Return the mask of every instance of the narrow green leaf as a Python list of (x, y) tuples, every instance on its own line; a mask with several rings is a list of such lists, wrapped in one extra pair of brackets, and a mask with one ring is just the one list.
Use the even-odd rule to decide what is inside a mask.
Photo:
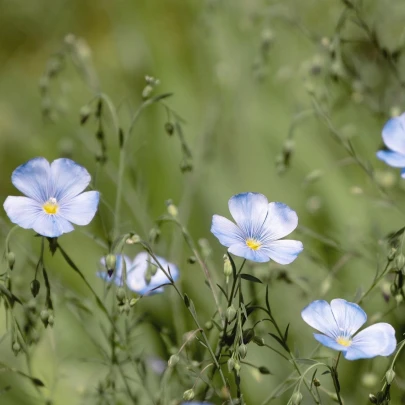
[(243, 273), (239, 276), (243, 279), (251, 282), (263, 284), (263, 282), (258, 278), (252, 275), (245, 273)]

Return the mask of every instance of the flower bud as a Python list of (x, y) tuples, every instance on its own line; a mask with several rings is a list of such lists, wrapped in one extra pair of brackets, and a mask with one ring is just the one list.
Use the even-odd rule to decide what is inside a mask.
[(224, 274), (226, 278), (226, 282), (228, 283), (229, 277), (232, 275), (233, 271), (231, 262), (228, 255), (226, 253), (223, 257), (224, 261)]
[(394, 260), (394, 259), (396, 255), (397, 249), (393, 247), (389, 250), (391, 251), (388, 253), (387, 259), (390, 261)]
[(234, 367), (235, 370), (238, 375), (239, 375), (239, 372), (241, 368), (241, 366), (239, 362), (235, 362)]
[(398, 270), (401, 271), (405, 265), (405, 257), (401, 252), (396, 258), (396, 265)]
[(246, 357), (247, 353), (247, 346), (245, 344), (241, 344), (238, 349), (238, 353), (239, 353), (241, 359), (244, 359)]
[(125, 300), (126, 296), (126, 293), (124, 288), (120, 287), (116, 290), (116, 297), (118, 302), (121, 303)]
[(186, 391), (183, 394), (183, 399), (187, 401), (190, 401), (194, 399), (195, 395), (195, 393), (193, 389), (190, 389)]
[(141, 242), (141, 239), (139, 235), (135, 234), (126, 239), (125, 243), (129, 245), (131, 245)]
[(228, 322), (231, 322), (235, 317), (237, 313), (236, 309), (231, 305), (231, 306), (227, 308), (226, 313), (226, 317)]
[(13, 350), (15, 356), (17, 356), (17, 354), (21, 351), (21, 347), (19, 343), (16, 341), (15, 341), (12, 346), (12, 350)]
[(107, 269), (107, 270), (111, 270), (114, 271), (116, 267), (116, 255), (110, 253), (110, 254), (107, 255), (105, 261)]
[(259, 372), (264, 375), (268, 375), (271, 374), (270, 370), (266, 367), (262, 366), (261, 365), (258, 369)]
[(80, 124), (83, 125), (86, 123), (91, 114), (91, 110), (89, 106), (88, 105), (84, 105), (80, 110)]
[(253, 338), (253, 342), (259, 346), (264, 346), (265, 342), (263, 337), (255, 336)]
[(143, 99), (147, 99), (149, 97), (153, 90), (153, 88), (150, 84), (146, 85), (142, 92), (142, 95)]
[(196, 261), (197, 260), (195, 256), (193, 255), (191, 256), (187, 259), (187, 260), (189, 264), (194, 264)]
[(44, 309), (40, 312), (40, 317), (43, 323), (46, 328), (48, 326), (48, 322), (49, 316), (50, 315), (48, 309)]
[(316, 387), (320, 387), (320, 385), (321, 385), (319, 380), (316, 378), (314, 378), (313, 381), (314, 386)]
[(392, 368), (386, 372), (386, 373), (385, 377), (388, 385), (391, 385), (393, 381), (395, 378), (396, 374)]
[(378, 401), (377, 397), (373, 394), (369, 394), (369, 401), (373, 404), (377, 404), (378, 402)]
[(174, 127), (172, 123), (170, 122), (166, 122), (164, 127), (167, 134), (170, 136), (174, 133)]
[(38, 280), (34, 279), (31, 283), (30, 286), (31, 292), (34, 298), (38, 295), (40, 288), (40, 282)]
[(248, 343), (253, 339), (255, 335), (254, 332), (253, 328), (248, 328), (243, 331), (243, 342)]
[(235, 362), (233, 358), (229, 358), (227, 362), (228, 370), (230, 372), (232, 372), (235, 366)]
[(172, 354), (168, 361), (168, 365), (169, 367), (173, 367), (178, 363), (180, 359), (178, 355), (177, 354), (173, 354), (173, 356)]
[(51, 313), (51, 315), (49, 315), (48, 320), (48, 325), (50, 325), (52, 327), (54, 324), (54, 317)]
[(401, 294), (397, 294), (396, 296), (395, 294), (395, 300), (398, 306), (399, 305), (403, 302), (403, 296)]
[(130, 307), (133, 307), (139, 300), (139, 298), (132, 298), (129, 303)]
[(208, 329), (208, 331), (212, 329), (213, 327), (213, 323), (211, 321), (207, 321), (204, 326), (207, 331)]
[(11, 271), (13, 269), (15, 262), (15, 256), (14, 252), (10, 251), (7, 254), (7, 259), (8, 265)]
[(169, 200), (166, 202), (167, 206), (167, 210), (168, 214), (174, 218), (176, 218), (178, 215), (178, 211), (177, 207), (173, 204), (171, 200)]
[(297, 392), (294, 392), (291, 398), (291, 401), (292, 405), (300, 405), (302, 401), (302, 395), (299, 391), (295, 391)]

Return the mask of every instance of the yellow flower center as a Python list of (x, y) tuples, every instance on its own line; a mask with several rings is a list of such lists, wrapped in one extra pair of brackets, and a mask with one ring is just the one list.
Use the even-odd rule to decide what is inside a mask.
[(53, 215), (57, 213), (59, 209), (59, 206), (56, 199), (52, 197), (48, 201), (43, 204), (43, 207), (42, 207), (46, 214)]
[(339, 336), (336, 340), (336, 342), (343, 346), (347, 347), (351, 346), (352, 342), (350, 338), (343, 337)]
[(259, 250), (262, 245), (262, 243), (260, 241), (250, 238), (246, 240), (246, 244), (250, 249), (255, 250)]

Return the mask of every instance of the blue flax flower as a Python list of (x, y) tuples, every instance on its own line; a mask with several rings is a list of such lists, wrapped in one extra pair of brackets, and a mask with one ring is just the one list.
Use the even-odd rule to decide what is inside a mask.
[(405, 178), (405, 113), (400, 116), (392, 118), (384, 125), (382, 132), (383, 141), (389, 150), (381, 150), (377, 152), (377, 157), (386, 163), (390, 166), (398, 168), (402, 168), (400, 177)]
[(99, 199), (99, 193), (95, 191), (82, 192), (90, 183), (91, 177), (87, 170), (70, 159), (63, 158), (55, 160), (50, 164), (45, 158), (37, 157), (18, 167), (12, 174), (12, 184), (26, 196), (9, 196), (4, 203), (4, 208), (11, 221), (25, 229), (32, 229), (42, 236), (51, 237), (57, 237), (74, 229), (72, 223), (79, 225), (87, 225), (93, 218), (97, 210)]
[[(142, 252), (137, 255), (133, 261), (127, 255), (116, 255), (116, 268), (111, 280), (118, 286), (121, 286), (122, 270), (122, 260), (125, 260), (127, 275), (127, 285), (129, 289), (140, 295), (159, 293), (163, 292), (163, 287), (158, 286), (169, 283), (169, 280), (162, 270), (158, 266), (154, 259), (147, 252)], [(175, 282), (179, 276), (179, 269), (173, 264), (168, 262), (162, 257), (156, 256), (160, 264), (166, 271), (170, 268), (170, 274)], [(106, 272), (99, 272), (98, 275), (106, 281), (110, 280)], [(148, 270), (149, 269), (151, 277), (149, 282), (146, 281)], [(100, 262), (105, 266), (105, 259), (103, 258)]]
[(360, 306), (354, 303), (350, 303), (343, 299), (333, 299), (330, 304), (323, 300), (317, 300), (308, 305), (301, 313), (303, 319), (306, 323), (323, 334), (314, 334), (315, 339), (325, 346), (342, 352), (347, 360), (354, 360), (379, 356), (389, 356), (394, 352), (396, 345), (395, 331), (392, 326), (386, 323), (378, 323), (368, 327), (360, 332), (356, 334), (357, 330), (367, 321), (367, 316)]
[(227, 247), (229, 252), (243, 258), (257, 262), (267, 262), (271, 259), (280, 264), (288, 264), (295, 260), (298, 255), (303, 249), (302, 242), (294, 240), (278, 240), (289, 234), (297, 227), (298, 221), (297, 214), (285, 204), (277, 202), (268, 203), (267, 197), (259, 193), (248, 192), (235, 195), (229, 199), (229, 209), (237, 225), (222, 216), (214, 215), (212, 220), (211, 231), (218, 239), (221, 244)]

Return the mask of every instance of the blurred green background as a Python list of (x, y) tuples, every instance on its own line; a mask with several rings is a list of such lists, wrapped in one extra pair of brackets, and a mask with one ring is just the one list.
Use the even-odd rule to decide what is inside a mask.
[[(108, 232), (111, 228), (118, 160), (118, 141), (107, 112), (105, 126), (108, 162), (98, 170), (95, 156), (99, 149), (94, 118), (80, 127), (80, 110), (94, 95), (94, 89), (86, 85), (68, 52), (63, 69), (48, 82), (44, 82), (58, 52), (65, 48), (68, 33), (82, 39), (78, 51), (89, 69), (87, 75), (116, 105), (121, 125), (126, 130), (134, 110), (141, 104), (146, 74), (161, 80), (152, 95), (173, 91), (174, 95), (164, 101), (186, 121), (182, 129), (193, 154), (193, 171), (184, 173), (179, 169), (183, 159), (179, 140), (165, 134), (166, 112), (159, 104), (147, 108), (136, 123), (128, 151), (120, 231), (134, 231), (146, 238), (156, 218), (165, 213), (165, 200), (172, 199), (195, 240), (206, 238), (214, 251), (207, 261), (217, 280), (222, 279), (222, 256), (225, 250), (210, 233), (210, 220), (215, 213), (229, 217), (227, 202), (231, 195), (248, 190), (264, 193), (270, 201), (282, 201), (298, 212), (300, 226), (292, 236), (304, 242), (305, 250), (294, 263), (284, 268), (274, 263), (249, 267), (249, 271), (270, 284), (270, 297), (276, 316), (284, 327), (290, 322), (290, 343), (303, 358), (315, 347), (311, 329), (300, 319), (300, 310), (314, 299), (341, 297), (352, 301), (358, 292), (367, 288), (386, 257), (385, 235), (403, 227), (405, 187), (397, 171), (376, 160), (375, 153), (382, 146), (381, 129), (386, 119), (404, 110), (403, 58), (405, 5), (401, 0), (369, 0), (354, 11), (342, 1), (292, 0), (280, 1), (250, 0), (90, 1), (0, 0), (0, 146), (1, 162), (0, 195), (18, 195), (9, 178), (15, 167), (35, 156), (44, 156), (50, 161), (62, 155), (70, 157), (98, 176), (95, 186), (104, 196), (100, 211)], [(102, 316), (85, 286), (58, 255), (46, 258), (55, 304), (55, 324), (53, 328), (37, 327), (39, 342), (30, 350), (32, 374), (45, 382), (42, 398), (26, 378), (5, 370), (0, 375), (0, 404), (40, 404), (46, 398), (56, 405), (102, 403), (96, 393), (99, 381), (107, 375), (108, 367), (100, 364), (99, 346), (108, 347), (100, 325)], [(163, 326), (172, 338), (172, 344), (180, 347), (184, 334), (195, 327), (173, 291), (141, 300), (127, 319), (147, 318), (134, 332), (135, 352), (148, 356), (153, 354), (167, 360), (170, 351), (161, 336)], [(178, 264), (181, 270), (180, 287), (194, 300), (202, 323), (208, 321), (215, 310), (201, 270), (187, 261), (190, 252), (176, 229), (166, 223), (155, 252)], [(262, 376), (249, 367), (242, 367), (242, 385), (246, 404), (261, 404), (293, 368), (270, 350), (250, 344), (246, 361), (268, 367), (274, 375)], [(101, 297), (104, 291), (103, 282), (95, 276), (100, 258), (108, 251), (91, 236), (106, 240), (99, 217), (89, 225), (59, 239)], [(340, 363), (342, 393), (346, 404), (368, 403), (368, 394), (379, 390), (389, 360), (380, 359)], [(45, 298), (44, 285), (34, 302), (29, 290), (41, 244), (32, 231), (18, 230), (10, 241), (18, 260), (11, 276), (15, 292), (24, 302), (42, 310)], [(388, 313), (380, 319), (396, 326), (398, 341), (405, 330), (403, 305), (397, 309), (394, 297), (384, 302), (382, 291), (390, 290), (390, 278), (362, 305), (370, 316)], [(28, 373), (25, 355), (13, 356), (11, 334), (3, 308), (0, 313), (0, 360), (6, 364)], [(405, 382), (403, 360), (392, 392), (394, 405), (401, 403)], [(180, 401), (184, 388), (174, 376), (170, 400)], [(368, 174), (343, 147), (349, 139)], [(247, 284), (245, 293), (264, 298), (264, 287), (254, 285), (255, 293)], [(12, 225), (3, 213), (1, 227), (4, 239)], [(268, 324), (257, 330), (270, 344)], [(328, 375), (319, 379), (327, 389), (332, 390)], [(158, 387), (158, 377), (150, 375), (150, 387)], [(288, 393), (272, 403), (286, 404)], [(130, 246), (126, 253), (135, 255), (140, 249)], [(321, 349), (321, 355), (332, 356), (332, 351)], [(17, 316), (24, 320), (24, 313), (16, 309)], [(304, 392), (304, 403), (311, 403)], [(79, 310), (79, 303), (89, 309)]]

